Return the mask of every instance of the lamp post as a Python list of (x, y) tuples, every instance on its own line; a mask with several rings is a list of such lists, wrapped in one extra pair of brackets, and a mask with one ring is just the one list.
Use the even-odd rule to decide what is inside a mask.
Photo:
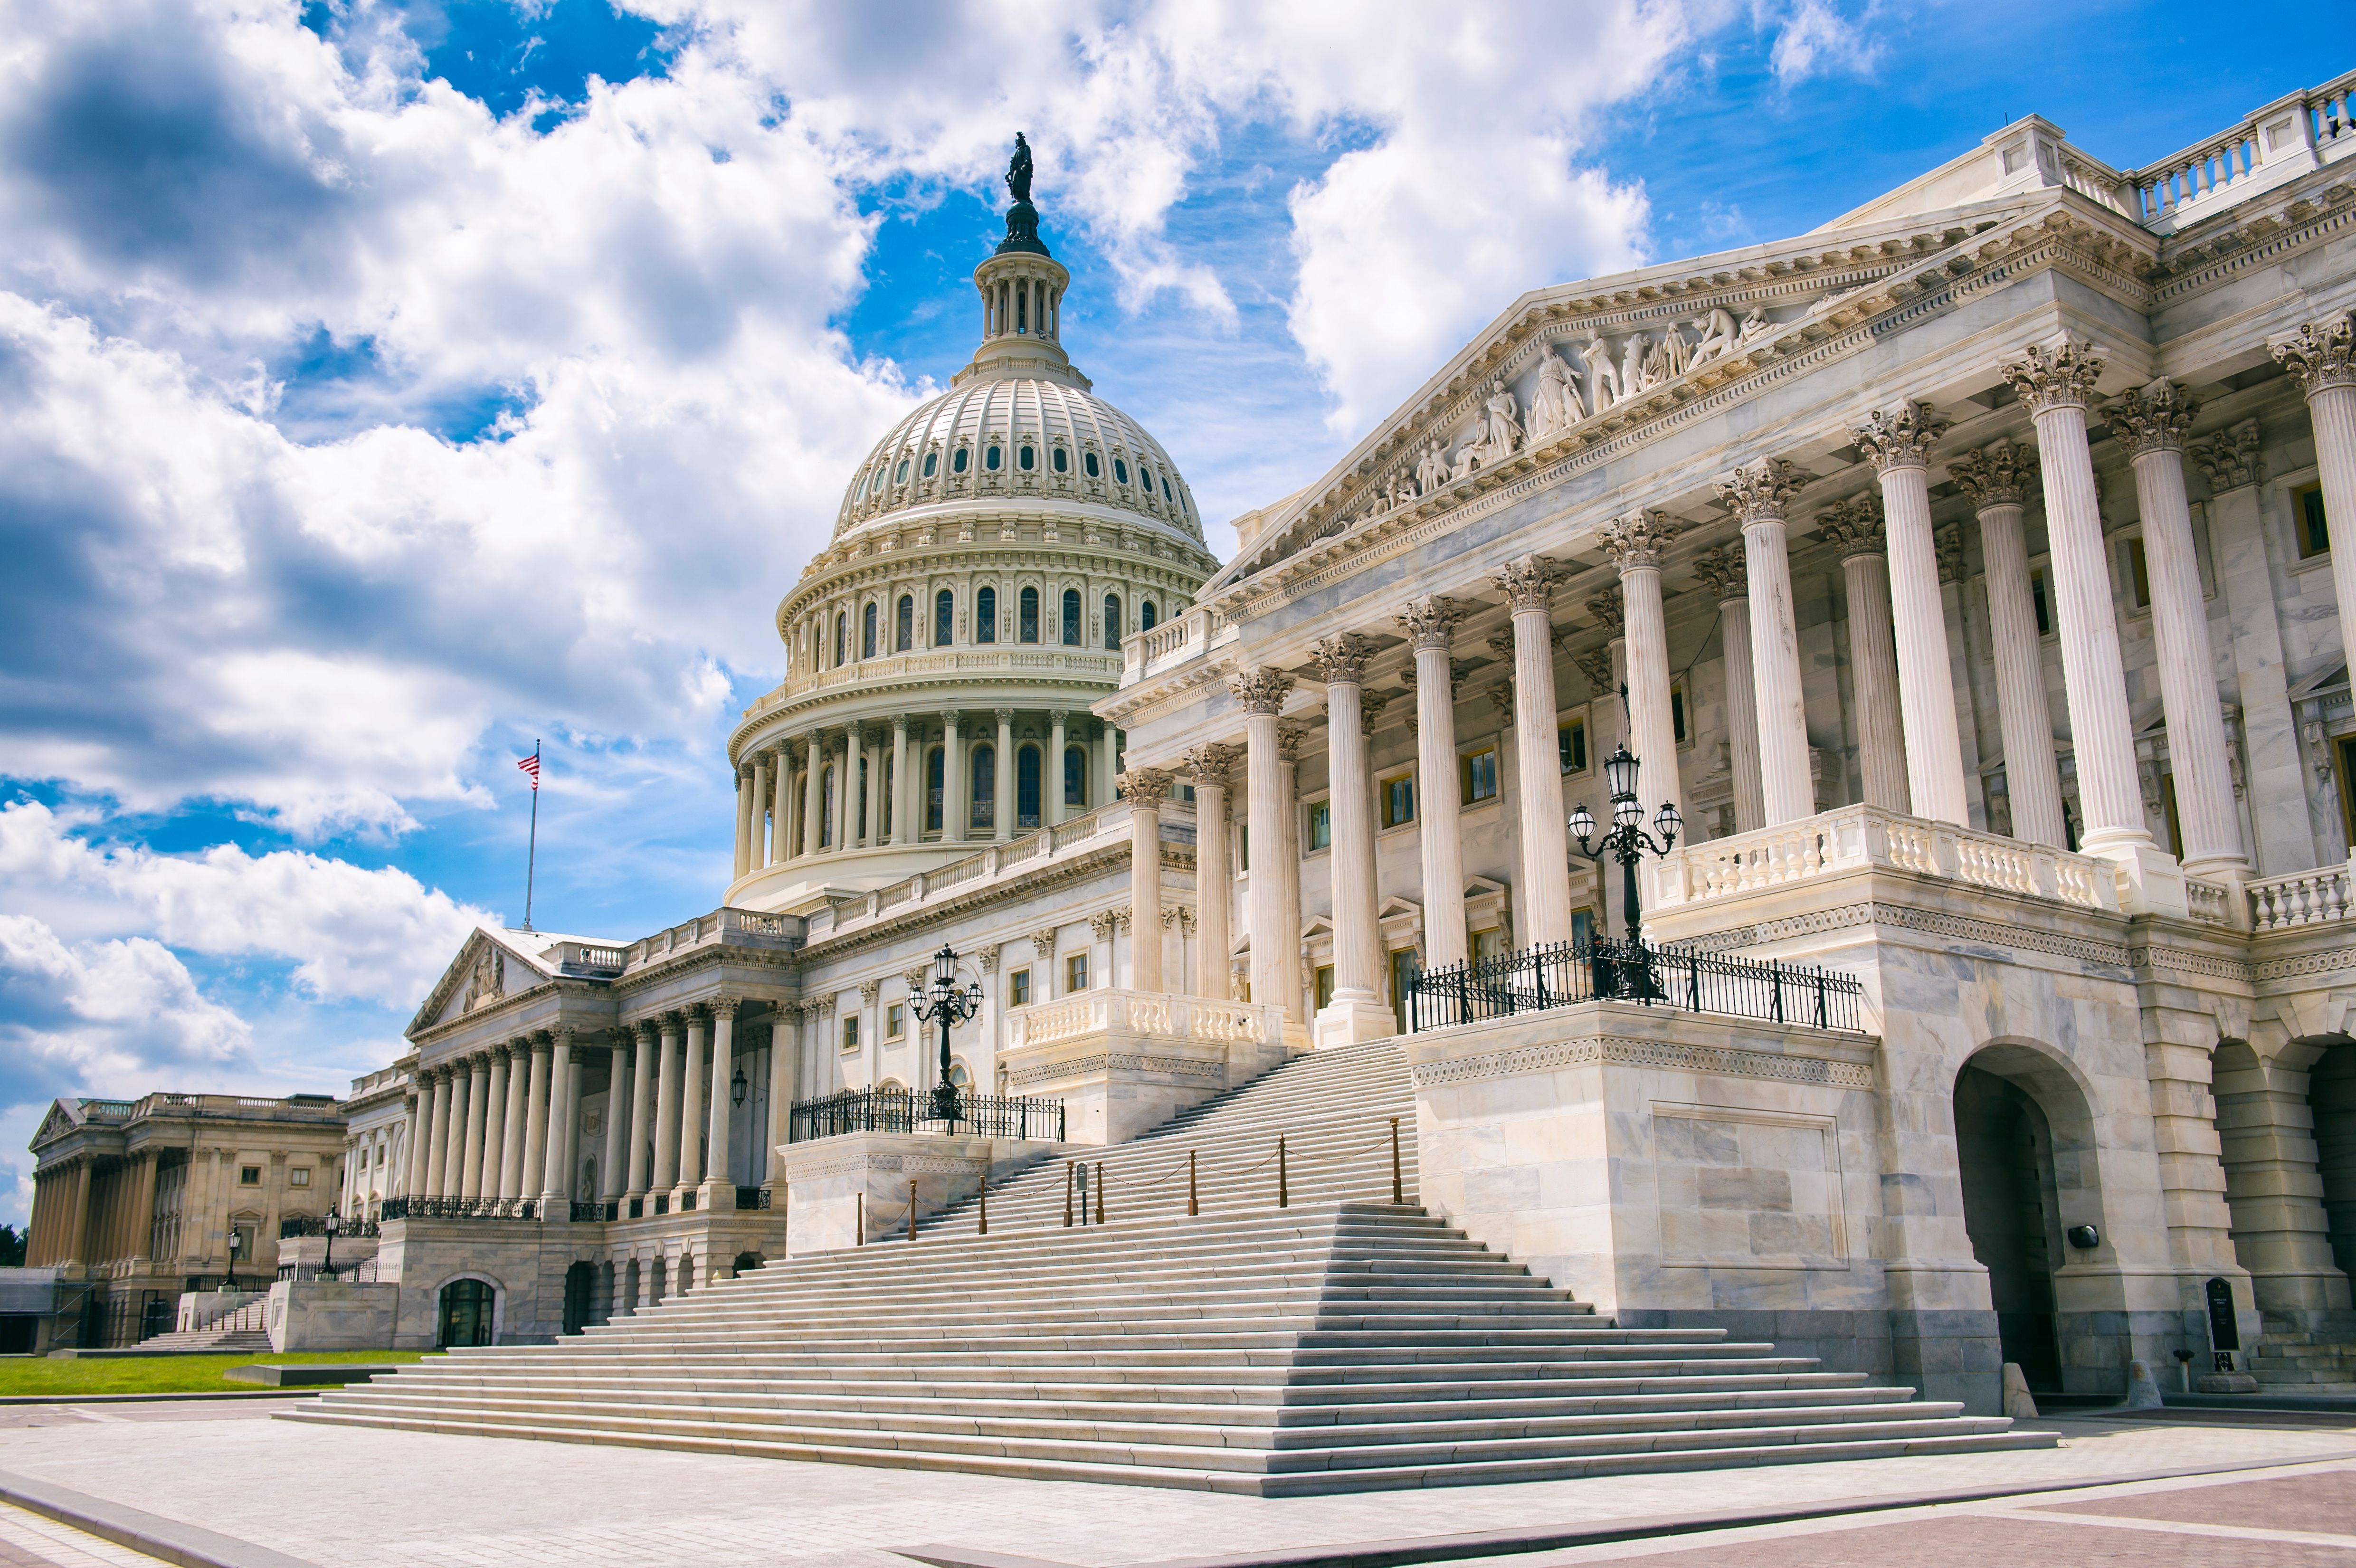
[(1683, 825), (1674, 803), (1664, 801), (1653, 820), (1659, 840), (1646, 832), (1637, 789), (1641, 762), (1621, 744), (1602, 763), (1611, 795), (1612, 826), (1598, 843), (1590, 843), (1598, 825), (1582, 802), (1575, 809), (1568, 825), (1582, 854), (1599, 863), (1610, 855), (1622, 865), (1628, 944), (1633, 950), (1641, 942), (1641, 912), (1636, 870), (1646, 850), (1665, 857)]
[(946, 944), (935, 956), (929, 984), (911, 997), (912, 1005), (918, 1019), (937, 1022), (939, 1036), (938, 1081), (931, 1095), (933, 1117), (949, 1123), (952, 1133), (959, 1117), (958, 1093), (952, 1079), (951, 1031), (954, 1026), (976, 1015), (983, 997), (978, 979), (961, 986), (957, 983), (958, 955)]
[(228, 1271), (229, 1289), (233, 1293), (235, 1289), (235, 1266), (243, 1239), (233, 1224), (227, 1232)]
[(731, 1105), (740, 1108), (744, 1104), (747, 1094), (748, 1081), (743, 1067), (737, 1066), (730, 1081)]
[(337, 1208), (332, 1205), (323, 1219), (324, 1245), (322, 1267), (316, 1278), (331, 1282), (335, 1277), (332, 1263), (332, 1243), (340, 1225), (340, 1217)]

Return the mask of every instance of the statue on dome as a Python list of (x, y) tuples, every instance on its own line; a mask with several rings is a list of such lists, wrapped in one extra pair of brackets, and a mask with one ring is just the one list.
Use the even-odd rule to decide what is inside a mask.
[(1006, 237), (996, 248), (997, 253), (1025, 252), (1046, 256), (1052, 254), (1038, 236), (1039, 214), (1030, 199), (1033, 170), (1033, 157), (1025, 136), (1019, 132), (1004, 180), (1014, 201), (1006, 213)]
[(1005, 177), (1005, 182), (1015, 204), (1030, 203), (1033, 166), (1033, 157), (1024, 134), (1018, 133), (1013, 152)]

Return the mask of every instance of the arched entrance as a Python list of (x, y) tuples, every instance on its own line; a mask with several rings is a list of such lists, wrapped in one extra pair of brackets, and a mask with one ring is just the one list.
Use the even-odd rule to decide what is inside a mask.
[(580, 1334), (589, 1323), (596, 1273), (594, 1265), (586, 1262), (576, 1262), (568, 1267), (564, 1282), (562, 1334), (572, 1335)]
[(496, 1291), (488, 1283), (473, 1277), (451, 1281), (441, 1290), (436, 1348), (488, 1346), (494, 1342)]
[(2322, 1200), (2332, 1258), (2341, 1272), (2356, 1281), (2356, 1043), (2343, 1040), (2329, 1046), (2310, 1073), (2308, 1102), (2313, 1116)]

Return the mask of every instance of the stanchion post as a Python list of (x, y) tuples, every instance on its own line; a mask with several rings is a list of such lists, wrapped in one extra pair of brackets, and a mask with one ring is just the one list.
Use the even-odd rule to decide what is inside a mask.
[(1199, 1214), (1196, 1177), (1196, 1152), (1190, 1149), (1188, 1155), (1188, 1190), (1187, 1211), (1190, 1218)]
[(917, 1183), (913, 1180), (908, 1183), (908, 1201), (906, 1240), (912, 1243), (916, 1238)]
[(1074, 1223), (1073, 1202), (1074, 1180), (1074, 1162), (1066, 1161), (1066, 1178), (1063, 1220), (1064, 1228), (1071, 1228)]
[(1399, 1135), (1399, 1117), (1391, 1117), (1390, 1122), (1391, 1170), (1391, 1202), (1396, 1206), (1404, 1205), (1403, 1184)]
[(1105, 1186), (1105, 1174), (1103, 1162), (1096, 1162), (1096, 1211), (1095, 1223), (1100, 1226), (1106, 1223)]
[(855, 1246), (863, 1247), (864, 1232), (864, 1221), (863, 1209), (864, 1193), (855, 1194)]
[(1279, 1186), (1278, 1205), (1280, 1208), (1289, 1208), (1289, 1175), (1287, 1147), (1285, 1136), (1280, 1133), (1278, 1155), (1279, 1170)]
[(979, 1222), (978, 1234), (984, 1236), (988, 1235), (987, 1191), (987, 1180), (988, 1173), (986, 1168), (982, 1176), (979, 1196)]

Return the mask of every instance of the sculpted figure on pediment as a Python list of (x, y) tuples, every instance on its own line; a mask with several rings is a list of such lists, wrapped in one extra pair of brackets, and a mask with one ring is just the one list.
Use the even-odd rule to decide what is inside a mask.
[(1590, 336), (1585, 346), (1592, 414), (1600, 415), (1626, 395), (1618, 368), (1604, 339), (1599, 334)]
[(1543, 352), (1528, 415), (1528, 438), (1533, 445), (1541, 444), (1577, 423), (1581, 412), (1576, 383), (1576, 372), (1548, 346)]
[(1644, 368), (1648, 343), (1645, 334), (1633, 333), (1623, 344), (1619, 371), (1622, 397), (1631, 396), (1644, 390), (1651, 384), (1645, 378)]
[(1501, 377), (1493, 380), (1490, 394), (1483, 404), (1483, 416), (1479, 441), (1479, 462), (1491, 467), (1511, 456), (1520, 446), (1523, 435), (1518, 401)]
[(1663, 333), (1658, 349), (1666, 378), (1684, 374), (1691, 365), (1691, 349), (1678, 326), (1672, 324)]
[(1701, 366), (1715, 359), (1733, 352), (1740, 344), (1740, 330), (1730, 313), (1722, 308), (1714, 308), (1706, 316), (1688, 323), (1701, 335), (1689, 356), (1689, 368)]
[(1774, 324), (1769, 320), (1763, 308), (1755, 307), (1744, 317), (1740, 330), (1740, 342), (1747, 345), (1774, 331)]
[(1450, 481), (1450, 475), (1442, 441), (1435, 439), (1428, 443), (1416, 467), (1413, 482), (1419, 495), (1429, 495)]
[(1463, 478), (1474, 471), (1480, 465), (1482, 455), (1482, 435), (1477, 430), (1456, 449), (1449, 472), (1449, 477), (1451, 480)]

